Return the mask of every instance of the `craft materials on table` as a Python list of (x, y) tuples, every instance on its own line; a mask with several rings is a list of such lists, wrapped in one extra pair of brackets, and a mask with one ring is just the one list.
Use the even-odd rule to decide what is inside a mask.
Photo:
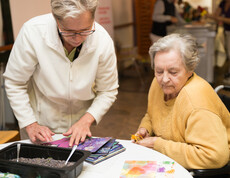
[[(78, 145), (77, 149), (79, 150), (83, 150), (92, 152), (93, 153), (95, 152), (111, 139), (111, 137), (104, 137), (102, 138), (88, 138), (82, 143), (78, 144)], [(59, 140), (48, 142), (42, 143), (42, 145), (56, 145), (58, 147), (69, 148), (69, 145), (70, 137), (65, 137)]]
[[(77, 146), (77, 150), (81, 150), (90, 151), (92, 154), (84, 161), (86, 161), (92, 164), (96, 164), (107, 159), (124, 151), (125, 151), (125, 148), (114, 139), (110, 137), (95, 138), (89, 137), (91, 138), (87, 138), (83, 143), (81, 143)], [(49, 142), (42, 143), (42, 145), (51, 146), (55, 146), (60, 147), (69, 148), (69, 145), (70, 137), (65, 137), (61, 139)]]
[(110, 143), (106, 146), (105, 144), (105, 150), (103, 147), (97, 151), (97, 152), (90, 155), (86, 160), (88, 162), (92, 164), (96, 164), (101, 162), (105, 160), (122, 152), (126, 150), (126, 148), (124, 147), (116, 141), (114, 143), (113, 141), (112, 147), (110, 147), (111, 143)]
[(131, 140), (134, 140), (132, 141), (137, 142), (143, 139), (143, 137), (139, 134), (137, 134), (133, 135), (135, 134), (131, 135)]
[(176, 162), (170, 161), (152, 161), (126, 160), (123, 166), (121, 173), (120, 178), (131, 178), (129, 177), (136, 178), (134, 177), (143, 178), (166, 178), (164, 177), (170, 178), (174, 178), (175, 168), (174, 169), (175, 163)]

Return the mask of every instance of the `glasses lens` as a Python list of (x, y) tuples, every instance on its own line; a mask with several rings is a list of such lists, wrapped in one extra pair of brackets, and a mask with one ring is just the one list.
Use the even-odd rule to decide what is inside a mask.
[(77, 33), (82, 36), (86, 36), (91, 35), (94, 31), (93, 29), (92, 31), (88, 31)]
[(62, 36), (67, 37), (72, 37), (78, 35), (82, 36), (86, 36), (90, 35), (96, 31), (94, 30), (90, 31), (85, 31), (77, 33), (64, 32), (60, 32)]
[(61, 32), (61, 35), (67, 37), (75, 36), (77, 34), (73, 33), (65, 32)]

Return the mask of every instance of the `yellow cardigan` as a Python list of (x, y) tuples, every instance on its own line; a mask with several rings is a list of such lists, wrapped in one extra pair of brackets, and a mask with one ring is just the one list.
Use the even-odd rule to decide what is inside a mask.
[(183, 166), (188, 169), (197, 169), (218, 168), (224, 166), (229, 161), (230, 129), (230, 114), (213, 89), (206, 81), (194, 73), (192, 77), (189, 79), (176, 98), (165, 102), (162, 90), (155, 79), (154, 79), (150, 88), (148, 99), (148, 109), (139, 127), (143, 127), (147, 129), (151, 136), (157, 136), (158, 138), (153, 146), (153, 149), (162, 153), (170, 157)]

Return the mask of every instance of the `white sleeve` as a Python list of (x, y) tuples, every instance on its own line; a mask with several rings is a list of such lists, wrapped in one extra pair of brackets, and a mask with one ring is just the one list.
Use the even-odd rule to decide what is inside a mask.
[(95, 84), (96, 96), (92, 104), (88, 110), (86, 111), (88, 112), (92, 115), (93, 115), (97, 123), (99, 123), (102, 117), (109, 109), (112, 105), (116, 99), (116, 95), (118, 94), (118, 89), (117, 91), (118, 85), (118, 78), (117, 65), (117, 61), (114, 46), (112, 39), (111, 40), (106, 46), (106, 49), (102, 49), (104, 50), (99, 63), (96, 79)]
[(8, 99), (16, 117), (18, 121), (19, 127), (22, 128), (36, 121), (35, 115), (31, 106), (29, 96), (27, 90), (28, 86), (28, 82), (33, 74), (37, 63), (37, 61), (34, 55), (34, 51), (32, 46), (30, 45), (28, 33), (26, 31), (25, 25), (24, 25), (17, 37), (14, 44), (7, 64), (5, 72), (3, 75), (5, 80), (5, 87)]

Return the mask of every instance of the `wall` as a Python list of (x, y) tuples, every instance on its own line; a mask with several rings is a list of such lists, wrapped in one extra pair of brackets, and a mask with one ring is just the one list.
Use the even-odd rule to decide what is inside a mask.
[[(35, 16), (51, 12), (50, 5), (50, 0), (10, 0), (11, 11), (12, 19), (12, 23), (13, 27), (14, 37), (16, 37), (20, 29), (24, 22)], [(132, 0), (111, 0), (112, 6), (112, 13), (114, 26), (118, 26), (123, 25), (129, 23), (133, 23), (132, 4)], [(133, 46), (134, 43), (133, 38), (133, 26), (126, 26), (128, 27), (121, 28), (117, 28), (112, 35), (114, 37), (114, 41), (119, 43), (123, 46), (126, 47)]]
[[(134, 38), (133, 40), (134, 34), (134, 28), (132, 24), (134, 23), (133, 16), (133, 11), (132, 0), (112, 0), (112, 4), (114, 23), (115, 28), (114, 35), (114, 39), (115, 43), (119, 43), (121, 46), (122, 47), (132, 47), (134, 44)], [(129, 25), (126, 24), (131, 24)]]
[(102, 25), (105, 28), (112, 38), (114, 38), (114, 29), (113, 18), (112, 5), (111, 0), (99, 0), (99, 3), (97, 9), (95, 13), (95, 21)]
[(11, 15), (12, 21), (13, 30), (14, 34), (14, 38), (16, 37), (20, 29), (24, 22), (25, 22), (31, 18), (36, 16), (38, 15), (45, 14), (51, 12), (50, 4), (50, 0), (10, 0)]

